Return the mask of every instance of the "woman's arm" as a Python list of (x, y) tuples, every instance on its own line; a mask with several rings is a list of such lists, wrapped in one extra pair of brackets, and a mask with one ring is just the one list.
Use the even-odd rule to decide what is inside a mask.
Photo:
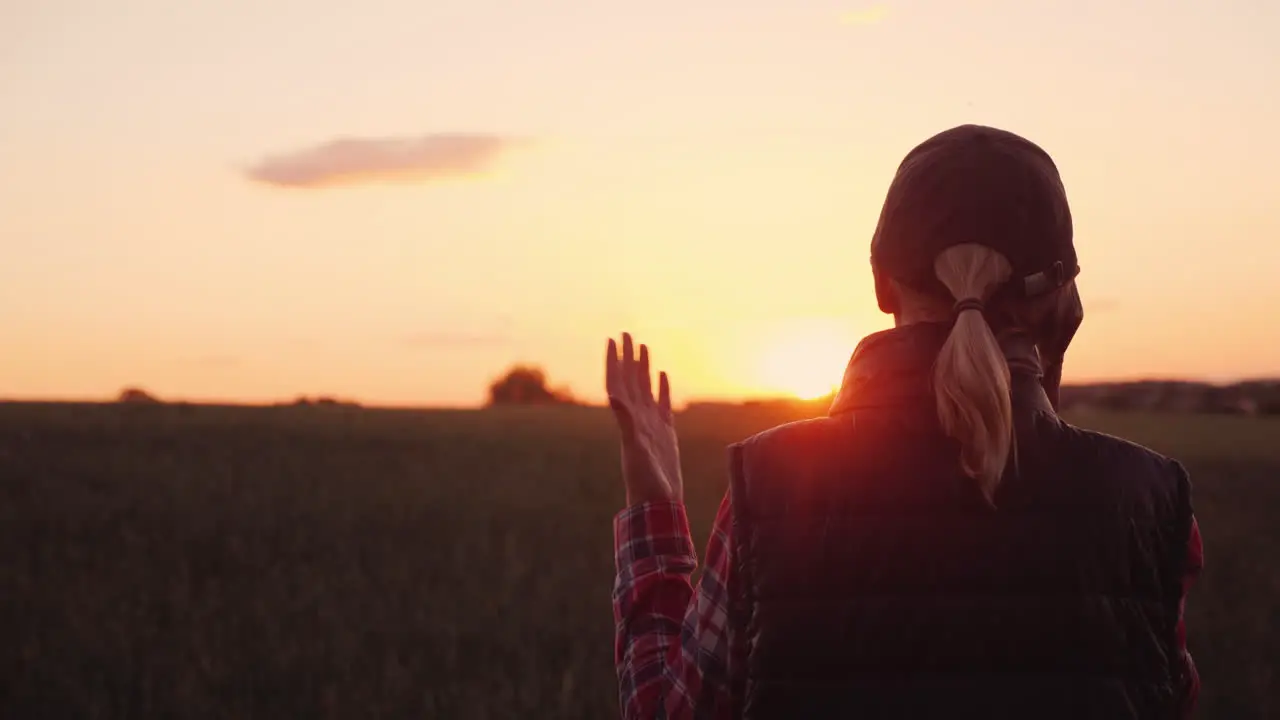
[(733, 703), (735, 678), (744, 668), (743, 633), (734, 631), (729, 621), (728, 606), (732, 583), (730, 548), (730, 502), (727, 494), (722, 502), (709, 540), (704, 571), (696, 590), (688, 582), (697, 561), (683, 505), (675, 502), (649, 502), (629, 507), (614, 518), (615, 551), (618, 573), (614, 589), (615, 657), (619, 681), (621, 710), (624, 718), (691, 718), (696, 716), (727, 720), (738, 716)]
[(1185, 618), (1185, 605), (1188, 593), (1198, 578), (1203, 568), (1203, 542), (1197, 522), (1193, 516), (1190, 529), (1187, 553), (1187, 565), (1182, 584), (1182, 597), (1180, 602), (1177, 629), (1177, 640), (1182, 673), (1182, 717), (1189, 718), (1193, 716), (1197, 704), (1200, 687), (1200, 681), (1196, 667), (1187, 646), (1187, 634)]
[(628, 506), (614, 521), (617, 576), (614, 587), (615, 651), (622, 713), (625, 718), (690, 718), (694, 716), (729, 719), (735, 716), (731, 704), (734, 672), (743, 667), (740, 645), (743, 633), (730, 632), (728, 607), (732, 584), (730, 550), (731, 515), (728, 495), (722, 503), (708, 547), (706, 568), (696, 593), (689, 580), (698, 563), (683, 503), (683, 486), (668, 378), (660, 372), (657, 398), (653, 392), (647, 347), (640, 344), (638, 357), (630, 334), (624, 334), (621, 355), (614, 340), (608, 342), (605, 373), (607, 394), (621, 434), (622, 472)]

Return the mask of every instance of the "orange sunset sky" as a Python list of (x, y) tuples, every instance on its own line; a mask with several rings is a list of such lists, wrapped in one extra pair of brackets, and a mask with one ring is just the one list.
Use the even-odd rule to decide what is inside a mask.
[(869, 239), (893, 169), (910, 147), (934, 132), (968, 121), (1007, 127), (1041, 144), (1056, 158), (1073, 204), (1087, 318), (1066, 364), (1068, 381), (1166, 375), (1221, 380), (1280, 373), (1280, 4), (1265, 0), (1064, 2), (917, 0), (890, 3), (564, 0), (191, 0), (6, 0), (0, 14), (0, 397), (105, 398), (134, 383), (164, 397), (259, 402), (325, 393), (380, 404), (474, 405), (491, 379), (515, 361), (532, 361), (587, 400), (601, 400), (604, 338), (628, 329), (652, 346), (655, 363), (671, 372), (676, 399), (819, 391), (835, 383), (857, 339), (892, 323), (876, 309), (868, 265)]

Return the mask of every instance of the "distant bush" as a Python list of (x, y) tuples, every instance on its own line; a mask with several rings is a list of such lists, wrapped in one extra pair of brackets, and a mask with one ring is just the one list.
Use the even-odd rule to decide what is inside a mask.
[(306, 396), (299, 396), (292, 404), (298, 407), (334, 407), (357, 408), (361, 407), (360, 404), (354, 401), (338, 399), (330, 396), (321, 396), (313, 398)]
[(131, 387), (123, 390), (118, 397), (118, 402), (124, 404), (152, 405), (161, 404), (160, 400), (143, 389), (135, 387)]
[(548, 387), (546, 374), (542, 369), (531, 365), (516, 365), (489, 386), (489, 405), (533, 405), (578, 404), (568, 389), (552, 389)]

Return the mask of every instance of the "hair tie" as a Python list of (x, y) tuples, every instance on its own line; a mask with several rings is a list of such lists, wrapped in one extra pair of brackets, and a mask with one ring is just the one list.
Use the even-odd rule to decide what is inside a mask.
[(959, 300), (953, 305), (952, 312), (953, 316), (957, 317), (962, 313), (968, 310), (975, 310), (981, 313), (985, 312), (985, 304), (981, 299), (974, 297)]

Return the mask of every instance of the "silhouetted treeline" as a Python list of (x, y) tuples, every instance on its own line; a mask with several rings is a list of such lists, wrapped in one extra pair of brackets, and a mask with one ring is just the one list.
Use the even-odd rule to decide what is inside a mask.
[(292, 404), (297, 407), (336, 407), (359, 408), (360, 404), (356, 402), (347, 400), (343, 400), (329, 396), (310, 397), (304, 396), (299, 396)]
[[(117, 398), (117, 403), (131, 405), (144, 405), (189, 406), (193, 403), (185, 401), (170, 402), (166, 401), (139, 387), (128, 387), (121, 391)], [(291, 401), (276, 402), (275, 406), (317, 407), (361, 408), (360, 402), (328, 396), (319, 396), (313, 397), (302, 395)]]
[[(1186, 381), (1161, 381), (1160, 380), (1063, 386), (1061, 393), (1062, 410), (1096, 410), (1168, 413), (1220, 414), (1280, 416), (1280, 380), (1257, 380), (1225, 385)], [(545, 372), (537, 366), (521, 364), (513, 367), (489, 385), (487, 405), (581, 405), (567, 388), (550, 388)], [(689, 409), (732, 406), (790, 408), (818, 414), (824, 413), (832, 398), (828, 397), (805, 401), (785, 398), (747, 401), (742, 403), (696, 401), (688, 405)], [(122, 390), (117, 399), (118, 403), (133, 405), (159, 405), (165, 402), (143, 389), (131, 387)], [(299, 406), (359, 408), (359, 403), (327, 396), (298, 398), (291, 404)]]
[[(1186, 381), (1143, 381), (1063, 386), (1060, 396), (1062, 409), (1068, 411), (1106, 410), (1120, 412), (1135, 412), (1280, 416), (1280, 380), (1256, 380), (1227, 385), (1215, 385), (1207, 383)], [(828, 396), (813, 400), (801, 400), (782, 398), (733, 403), (709, 401), (689, 403), (688, 409), (712, 409), (718, 407), (746, 407), (798, 411), (804, 414), (824, 414), (834, 397)]]
[(1280, 380), (1258, 380), (1225, 385), (1180, 381), (1148, 381), (1064, 386), (1061, 393), (1062, 409), (1099, 409), (1121, 411), (1262, 415), (1280, 415)]

